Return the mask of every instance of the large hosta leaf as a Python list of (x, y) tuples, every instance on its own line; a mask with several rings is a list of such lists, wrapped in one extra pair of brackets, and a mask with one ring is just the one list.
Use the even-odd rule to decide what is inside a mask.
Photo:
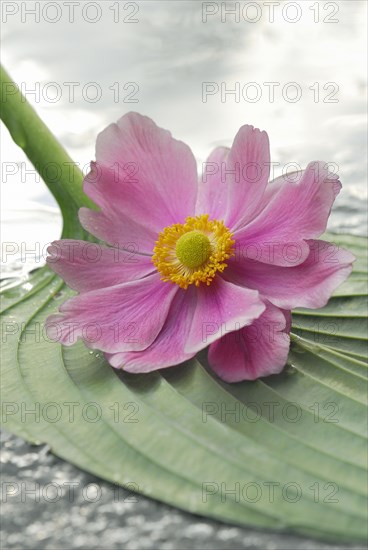
[[(29, 280), (4, 292), (2, 322), (3, 355), (2, 359), (3, 419), (7, 428), (31, 441), (48, 443), (56, 454), (105, 479), (139, 489), (145, 494), (198, 513), (237, 523), (275, 528), (291, 528), (300, 532), (351, 539), (363, 537), (365, 527), (366, 379), (363, 290), (364, 274), (356, 271), (323, 310), (294, 312), (293, 341), (287, 368), (282, 374), (255, 382), (230, 385), (217, 381), (205, 368), (205, 356), (173, 369), (146, 375), (117, 375), (100, 354), (88, 351), (81, 343), (69, 349), (48, 341), (43, 331), (44, 320), (70, 293), (61, 280), (45, 267), (30, 275)], [(362, 258), (364, 240), (353, 238), (346, 243)]]
[[(366, 525), (366, 324), (367, 273), (365, 254), (366, 240), (358, 237), (327, 235), (328, 239), (349, 248), (357, 257), (352, 276), (336, 292), (326, 307), (320, 310), (297, 310), (293, 314), (292, 345), (287, 366), (282, 374), (253, 382), (230, 385), (218, 380), (206, 368), (206, 354), (181, 366), (145, 375), (131, 375), (114, 371), (99, 353), (89, 351), (80, 343), (68, 349), (49, 341), (43, 329), (45, 319), (72, 293), (47, 267), (34, 271), (26, 281), (5, 285), (3, 292), (2, 319), (2, 419), (6, 428), (34, 443), (48, 443), (55, 454), (96, 475), (187, 510), (233, 523), (276, 529), (285, 529), (331, 539), (359, 540), (364, 538)], [(64, 235), (70, 237), (82, 235), (75, 218), (65, 219)]]

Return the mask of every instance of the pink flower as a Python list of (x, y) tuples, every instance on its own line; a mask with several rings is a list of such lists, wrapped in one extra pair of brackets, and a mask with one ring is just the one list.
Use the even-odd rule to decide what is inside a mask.
[(66, 346), (81, 338), (89, 348), (102, 350), (112, 366), (136, 373), (150, 371), (178, 364), (192, 357), (200, 350), (209, 346), (209, 362), (215, 372), (229, 383), (281, 372), (289, 351), (290, 310), (296, 307), (318, 308), (325, 305), (334, 289), (349, 275), (354, 257), (348, 252), (316, 239), (324, 232), (330, 211), (341, 184), (323, 162), (310, 163), (305, 171), (268, 183), (270, 162), (268, 134), (247, 125), (240, 128), (230, 149), (218, 148), (211, 154), (198, 183), (196, 162), (190, 149), (146, 117), (131, 112), (104, 130), (97, 138), (96, 160), (84, 182), (84, 191), (99, 207), (98, 212), (81, 207), (79, 215), (83, 227), (111, 247), (81, 241), (63, 240), (53, 242), (49, 249), (48, 263), (79, 295), (67, 300), (47, 322), (48, 335)]

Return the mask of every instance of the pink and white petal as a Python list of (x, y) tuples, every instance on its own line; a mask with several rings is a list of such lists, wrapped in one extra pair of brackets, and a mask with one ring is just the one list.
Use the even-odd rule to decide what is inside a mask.
[(154, 341), (164, 325), (172, 301), (178, 289), (177, 285), (161, 282), (159, 274), (155, 273), (137, 281), (133, 281), (111, 287), (95, 290), (81, 294), (66, 301), (60, 308), (60, 313), (47, 319), (46, 328), (48, 337), (65, 345), (71, 345), (80, 337), (88, 347), (110, 353), (114, 353), (122, 351), (137, 351), (145, 349)]
[(269, 141), (267, 133), (249, 125), (246, 125), (241, 127), (236, 136), (226, 161), (227, 176), (223, 179), (227, 182), (228, 194), (227, 210), (224, 221), (230, 229), (235, 230), (240, 228), (250, 221), (261, 200), (269, 179), (270, 167), (270, 158)]
[(95, 168), (96, 173), (86, 178), (85, 191), (102, 209), (105, 215), (114, 219), (117, 213), (130, 218), (140, 225), (148, 227), (157, 234), (164, 226), (183, 222), (187, 216), (194, 214), (197, 192), (197, 171), (195, 158), (189, 147), (182, 142), (174, 139), (169, 132), (160, 128), (150, 118), (134, 113), (127, 113), (115, 124), (110, 125), (97, 137), (96, 152), (97, 164)]
[(54, 241), (47, 249), (48, 253), (47, 262), (50, 268), (60, 276), (67, 283), (69, 287), (79, 292), (86, 292), (116, 285), (130, 281), (138, 280), (156, 270), (149, 256), (144, 256), (114, 248), (108, 248), (102, 245), (79, 240), (65, 240)]
[(161, 331), (155, 340), (148, 348), (143, 351), (129, 352), (122, 352), (114, 354), (106, 354), (106, 358), (113, 367), (117, 368), (121, 368), (128, 372), (137, 373), (147, 372), (180, 364), (194, 356), (196, 352), (186, 353), (184, 350), (189, 331), (195, 303), (191, 291), (189, 297), (187, 291), (179, 289), (173, 300), (165, 323)]
[(185, 347), (185, 352), (192, 353), (199, 351), (218, 339), (226, 333), (239, 329), (249, 324), (262, 313), (265, 307), (259, 296), (258, 292), (254, 290), (250, 290), (227, 281), (218, 276), (212, 282), (210, 286), (201, 286), (196, 289), (196, 303), (190, 329)]
[(250, 325), (238, 331), (228, 334), (209, 346), (208, 359), (211, 367), (221, 379), (227, 382), (239, 382), (245, 380), (254, 380), (258, 378), (281, 372), (286, 363), (290, 344), (290, 338), (286, 331), (286, 321), (284, 312), (267, 302), (267, 307), (261, 316)]
[(228, 191), (226, 182), (223, 176), (223, 169), (226, 165), (225, 162), (230, 150), (224, 147), (218, 147), (212, 152), (203, 166), (203, 171), (198, 186), (198, 193), (196, 209), (196, 215), (209, 214), (210, 219), (223, 220), (227, 209), (227, 199)]
[(352, 262), (356, 259), (350, 252), (326, 241), (320, 240), (307, 240), (310, 251), (308, 257), (303, 263), (293, 267), (283, 267), (275, 265), (270, 265), (255, 261), (239, 261), (230, 258), (225, 274), (228, 279), (237, 284), (241, 284), (248, 288), (255, 288), (266, 298), (279, 307), (289, 310), (296, 307), (319, 308), (325, 305), (333, 292), (349, 275), (352, 269)]
[[(244, 261), (255, 261), (265, 264), (283, 267), (293, 267), (303, 263), (310, 253), (309, 247), (306, 240), (297, 238), (292, 241), (285, 241), (277, 240), (269, 235), (264, 238), (260, 235), (250, 237), (244, 234), (244, 236), (234, 236), (235, 242), (235, 261), (240, 263)], [(275, 228), (275, 233), (278, 231)]]
[(87, 231), (101, 240), (121, 250), (132, 251), (137, 254), (146, 255), (151, 256), (158, 234), (153, 233), (149, 228), (138, 224), (128, 217), (122, 214), (119, 218), (106, 215), (103, 211), (94, 211), (87, 208), (83, 207), (79, 209), (78, 215), (81, 224)]
[(238, 249), (251, 249), (256, 252), (258, 261), (283, 266), (297, 265), (305, 260), (310, 252), (304, 240), (317, 238), (325, 231), (329, 215), (335, 198), (341, 189), (341, 185), (336, 175), (329, 172), (327, 163), (322, 162), (311, 162), (303, 173), (295, 173), (295, 182), (288, 179), (292, 176), (280, 178), (269, 184), (263, 199), (263, 208), (251, 222), (234, 233)]

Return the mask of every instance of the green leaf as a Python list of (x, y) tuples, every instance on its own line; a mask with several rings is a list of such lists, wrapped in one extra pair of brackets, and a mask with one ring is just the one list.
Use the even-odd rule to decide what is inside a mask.
[[(36, 444), (48, 443), (55, 454), (100, 477), (189, 511), (236, 524), (296, 532), (324, 538), (352, 541), (364, 539), (366, 532), (366, 400), (367, 378), (365, 321), (367, 292), (366, 240), (358, 237), (325, 235), (329, 239), (353, 251), (358, 258), (350, 279), (338, 289), (326, 307), (320, 310), (296, 310), (293, 315), (292, 344), (287, 366), (281, 374), (253, 382), (229, 385), (219, 380), (207, 369), (206, 353), (180, 366), (144, 375), (131, 375), (113, 370), (99, 353), (87, 350), (82, 343), (66, 348), (49, 341), (44, 331), (44, 320), (73, 293), (46, 266), (34, 272), (23, 283), (4, 285), (2, 305), (2, 420), (5, 428)], [(12, 130), (19, 142), (36, 162), (39, 154), (31, 140), (33, 129), (24, 139), (22, 131)], [(80, 206), (80, 191), (66, 184), (66, 191), (57, 190), (61, 208), (72, 198), (76, 206)], [(70, 236), (80, 235), (78, 224), (70, 218), (65, 218), (64, 232)], [(56, 143), (55, 154), (60, 154)]]

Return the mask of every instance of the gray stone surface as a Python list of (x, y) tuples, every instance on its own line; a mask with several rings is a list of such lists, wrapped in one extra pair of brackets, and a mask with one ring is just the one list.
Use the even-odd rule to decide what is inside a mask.
[(348, 548), (356, 550), (366, 547), (330, 544), (290, 535), (285, 535), (235, 527), (189, 514), (144, 497), (135, 495), (101, 480), (52, 455), (46, 446), (33, 446), (13, 435), (3, 432), (1, 437), (2, 487), (1, 505), (2, 517), (1, 549), (41, 549), (58, 550), (71, 549), (180, 550), (222, 550), (226, 549), (269, 550), (327, 550)]

